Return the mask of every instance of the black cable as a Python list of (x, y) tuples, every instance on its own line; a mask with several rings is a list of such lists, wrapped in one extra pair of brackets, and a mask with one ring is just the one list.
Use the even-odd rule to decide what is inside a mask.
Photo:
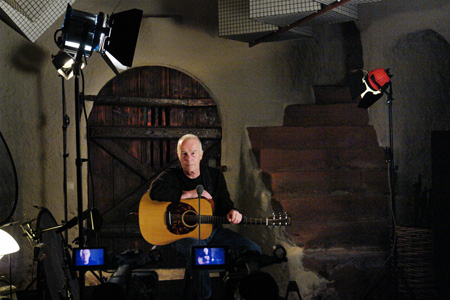
[(120, 4), (121, 2), (121, 0), (119, 0), (119, 1), (115, 7), (112, 12), (113, 15), (115, 11)]

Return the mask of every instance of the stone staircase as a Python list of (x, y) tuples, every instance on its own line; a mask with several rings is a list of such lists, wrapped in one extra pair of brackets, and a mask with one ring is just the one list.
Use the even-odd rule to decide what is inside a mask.
[[(347, 277), (350, 286), (343, 287), (343, 293), (351, 293), (352, 285), (362, 279), (360, 275), (356, 275), (359, 271), (347, 272), (356, 266), (345, 266), (346, 273), (338, 275), (330, 270), (350, 259), (367, 264), (366, 274), (379, 267), (380, 263), (379, 257), (383, 257), (388, 246), (390, 225), (389, 217), (387, 165), (384, 158), (384, 150), (378, 145), (376, 132), (373, 127), (368, 125), (368, 110), (358, 108), (356, 103), (352, 103), (348, 88), (337, 86), (316, 86), (314, 90), (316, 101), (315, 105), (290, 105), (285, 108), (283, 126), (275, 127), (249, 127), (248, 131), (253, 150), (263, 174), (265, 185), (273, 192), (272, 201), (275, 211), (287, 211), (292, 219), (292, 226), (285, 229), (299, 246), (304, 248), (303, 266), (326, 277), (338, 276), (342, 280)], [(361, 290), (352, 294), (360, 294)]]

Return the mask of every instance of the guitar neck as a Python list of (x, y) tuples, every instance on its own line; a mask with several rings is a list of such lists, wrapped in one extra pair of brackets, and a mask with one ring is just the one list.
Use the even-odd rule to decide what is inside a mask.
[[(227, 218), (223, 216), (218, 216), (200, 215), (199, 218), (199, 223), (206, 224), (229, 224), (229, 222)], [(243, 217), (242, 221), (238, 224), (247, 225), (269, 225), (270, 223), (268, 218), (261, 218)], [(197, 219), (197, 216), (194, 217)]]

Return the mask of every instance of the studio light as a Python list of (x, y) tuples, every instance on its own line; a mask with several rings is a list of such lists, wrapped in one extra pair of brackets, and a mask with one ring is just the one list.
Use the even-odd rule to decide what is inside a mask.
[[(94, 51), (101, 54), (104, 59), (113, 71), (118, 74), (117, 68), (123, 70), (132, 65), (143, 11), (136, 9), (130, 10), (110, 15), (101, 12), (97, 15), (81, 11), (75, 10), (68, 4), (62, 28), (58, 29), (54, 35), (55, 42), (62, 52), (66, 53), (75, 61), (81, 61), (81, 56), (85, 58), (90, 57)], [(66, 68), (60, 72), (68, 80), (71, 76), (71, 71)], [(60, 70), (58, 60), (58, 67), (54, 61), (56, 69)], [(54, 59), (60, 54), (58, 52)]]
[(368, 108), (381, 98), (391, 84), (390, 79), (393, 76), (389, 73), (389, 69), (378, 68), (371, 71), (361, 70), (356, 70), (350, 74), (350, 81), (349, 83), (351, 96), (354, 101), (359, 101), (358, 107), (363, 108)]
[(20, 250), (20, 248), (18, 244), (14, 238), (8, 233), (0, 228), (0, 259), (5, 255), (9, 254), (14, 253)]
[[(52, 61), (59, 74), (68, 80), (73, 77), (74, 73), (73, 68), (74, 70), (74, 66), (75, 60), (72, 56), (65, 52), (61, 51), (57, 54), (53, 56), (52, 57)], [(84, 68), (85, 64), (83, 62), (80, 67)]]
[[(90, 57), (95, 47), (97, 47), (99, 42), (99, 37), (101, 26), (103, 22), (104, 15), (101, 12), (98, 17), (97, 15), (75, 10), (68, 4), (64, 20), (63, 27), (59, 29), (55, 32), (55, 42), (62, 51), (76, 55), (82, 41), (84, 45), (84, 50), (83, 54), (87, 57)], [(82, 38), (83, 30), (87, 30), (86, 37)], [(61, 32), (61, 36), (56, 37), (59, 32)]]

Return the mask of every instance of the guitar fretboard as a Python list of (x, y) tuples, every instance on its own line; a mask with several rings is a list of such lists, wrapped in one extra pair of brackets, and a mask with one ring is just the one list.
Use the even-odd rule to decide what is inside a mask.
[[(230, 224), (226, 217), (221, 216), (199, 215), (201, 216), (195, 215), (184, 215), (184, 217), (181, 215), (171, 215), (173, 220), (184, 218), (184, 221), (190, 224), (194, 223), (207, 224)], [(261, 218), (247, 217), (244, 216), (242, 220), (238, 225), (269, 225), (280, 226), (289, 225), (289, 221), (288, 217)]]

